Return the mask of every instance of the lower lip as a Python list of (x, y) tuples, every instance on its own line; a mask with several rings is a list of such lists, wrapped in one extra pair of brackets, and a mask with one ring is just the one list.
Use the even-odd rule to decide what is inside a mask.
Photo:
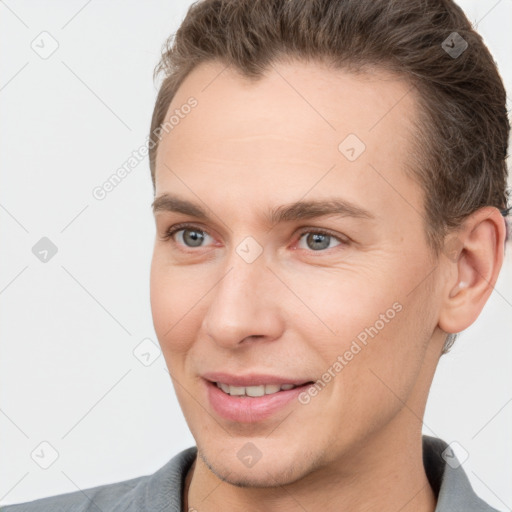
[(279, 391), (279, 392), (259, 397), (236, 396), (232, 396), (224, 392), (214, 383), (205, 380), (209, 401), (214, 411), (225, 419), (237, 422), (246, 423), (253, 423), (265, 420), (275, 413), (283, 408), (289, 403), (298, 397), (304, 390), (312, 385), (311, 383), (288, 390)]

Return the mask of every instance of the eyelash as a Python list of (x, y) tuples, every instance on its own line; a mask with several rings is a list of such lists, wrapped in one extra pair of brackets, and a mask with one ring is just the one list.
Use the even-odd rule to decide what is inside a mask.
[[(168, 228), (162, 238), (163, 241), (170, 241), (177, 232), (188, 229), (197, 231), (211, 235), (205, 230), (196, 225), (187, 223), (179, 223)], [(344, 246), (349, 245), (349, 239), (345, 240), (327, 230), (311, 228), (302, 228), (299, 233), (298, 242), (304, 234), (318, 234), (328, 236), (334, 239)], [(329, 248), (324, 250), (318, 251), (308, 250), (312, 253), (317, 252), (321, 253), (329, 251)], [(186, 247), (190, 251), (194, 251), (194, 248)], [(179, 245), (176, 241), (172, 240), (174, 244)]]

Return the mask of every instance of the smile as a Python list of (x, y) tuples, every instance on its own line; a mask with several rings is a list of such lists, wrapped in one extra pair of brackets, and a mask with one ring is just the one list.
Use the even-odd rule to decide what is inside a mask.
[[(278, 378), (267, 376), (264, 381), (264, 376), (256, 377), (223, 377), (219, 375), (213, 380), (203, 379), (206, 395), (206, 399), (210, 406), (212, 411), (226, 420), (239, 423), (255, 423), (267, 420), (284, 409), (298, 403), (298, 397), (312, 382), (297, 381), (293, 383), (283, 377), (282, 383), (275, 383)], [(233, 384), (228, 384), (222, 380), (231, 380)], [(265, 381), (274, 383), (264, 385)]]

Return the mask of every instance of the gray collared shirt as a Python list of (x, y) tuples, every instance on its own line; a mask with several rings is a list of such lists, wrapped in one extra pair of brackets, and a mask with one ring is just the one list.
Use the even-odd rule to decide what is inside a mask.
[[(179, 453), (153, 474), (124, 481), (51, 497), (44, 498), (25, 503), (0, 507), (1, 512), (182, 512), (182, 500), (185, 478), (188, 471), (195, 459), (197, 451), (196, 447), (191, 447)], [(446, 463), (442, 455), (448, 446), (444, 441), (430, 436), (423, 436), (423, 460), (426, 473), (433, 490), (437, 497), (437, 504), (435, 512), (497, 512), (478, 497), (474, 492), (464, 471), (453, 454), (449, 451), (444, 454), (451, 464)]]

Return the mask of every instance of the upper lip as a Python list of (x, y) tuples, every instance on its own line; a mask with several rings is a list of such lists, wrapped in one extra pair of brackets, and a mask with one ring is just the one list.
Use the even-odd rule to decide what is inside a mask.
[(266, 374), (258, 374), (236, 375), (220, 372), (210, 372), (202, 375), (203, 378), (209, 381), (216, 383), (218, 382), (232, 386), (238, 386), (242, 387), (255, 386), (267, 384), (274, 384), (279, 385), (288, 384), (292, 384), (296, 386), (302, 385), (312, 381), (310, 379), (292, 378)]

